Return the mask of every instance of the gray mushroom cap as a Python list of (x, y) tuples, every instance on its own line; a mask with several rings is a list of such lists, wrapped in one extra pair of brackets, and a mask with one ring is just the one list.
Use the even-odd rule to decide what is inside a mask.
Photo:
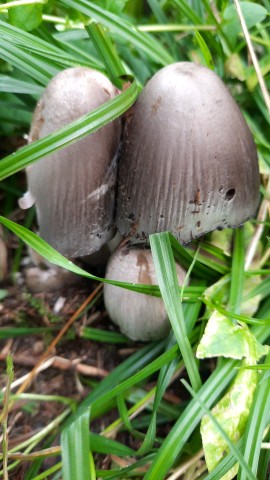
[[(169, 333), (170, 324), (164, 304), (163, 299), (125, 289), (109, 284), (104, 284), (104, 302), (108, 313), (113, 322), (118, 325), (121, 331), (130, 338), (134, 340), (147, 341), (152, 341), (162, 338)], [(125, 247), (120, 248), (114, 252), (108, 263), (106, 273), (106, 278), (112, 280), (150, 285), (156, 285), (157, 281), (151, 251), (147, 249), (136, 246), (129, 248)], [(183, 284), (186, 273), (184, 269), (177, 264), (176, 267), (179, 284)]]
[(120, 162), (117, 214), (117, 226), (122, 235), (130, 235), (133, 242), (146, 239), (150, 233), (169, 231), (183, 244), (210, 231), (238, 226), (256, 214), (259, 200), (259, 172), (256, 148), (250, 131), (239, 108), (221, 80), (213, 71), (192, 63), (184, 62), (170, 65), (159, 71), (147, 84), (134, 107), (125, 129), (123, 151)]
[[(68, 147), (42, 159), (28, 168), (27, 173), (29, 193), (21, 201), (20, 205), (26, 208), (35, 201), (40, 235), (61, 253), (70, 257), (77, 257), (91, 254), (112, 238), (114, 231), (113, 222), (116, 174), (116, 160), (121, 134), (121, 121), (119, 118)], [(29, 137), (29, 143), (39, 139), (59, 129), (100, 106), (117, 95), (118, 91), (104, 75), (92, 69), (79, 67), (65, 70), (57, 74), (48, 84), (35, 110)]]

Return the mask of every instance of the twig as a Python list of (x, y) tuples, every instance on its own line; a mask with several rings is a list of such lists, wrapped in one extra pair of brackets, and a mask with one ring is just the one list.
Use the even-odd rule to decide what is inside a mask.
[(17, 394), (24, 392), (31, 382), (35, 376), (39, 368), (51, 353), (55, 347), (81, 313), (97, 294), (101, 290), (103, 286), (102, 284), (99, 284), (97, 288), (93, 291), (77, 310), (70, 318), (49, 346), (48, 348), (38, 361), (33, 369), (24, 381), (18, 390)]
[[(37, 370), (36, 374), (46, 369), (51, 367), (56, 368), (62, 370), (74, 370), (83, 375), (88, 376), (92, 376), (99, 377), (103, 378), (108, 375), (108, 371), (100, 368), (88, 365), (81, 363), (79, 359), (71, 360), (58, 356), (53, 356), (41, 364)], [(14, 364), (24, 365), (29, 366), (35, 366), (36, 362), (35, 358), (27, 357), (20, 355), (14, 355), (13, 360)], [(33, 373), (31, 372), (18, 379), (11, 384), (10, 388), (13, 389), (17, 386), (22, 384)], [(5, 360), (6, 356), (0, 353), (0, 361)], [(6, 386), (2, 389), (3, 393), (6, 389)]]

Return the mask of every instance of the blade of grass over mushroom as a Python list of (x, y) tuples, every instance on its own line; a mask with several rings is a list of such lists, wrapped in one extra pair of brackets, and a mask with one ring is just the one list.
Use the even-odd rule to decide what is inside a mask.
[(232, 263), (231, 278), (231, 282), (229, 303), (229, 307), (231, 311), (238, 313), (240, 309), (241, 305), (243, 289), (244, 277), (244, 264), (245, 260), (244, 237), (244, 233), (243, 228), (237, 228), (234, 233), (234, 242)]
[[(124, 288), (156, 296), (160, 296), (159, 287), (154, 285), (134, 284), (106, 279), (95, 276), (77, 266), (62, 255), (41, 238), (37, 235), (24, 227), (6, 218), (0, 216), (0, 222), (15, 234), (44, 258), (50, 262), (62, 268), (64, 268), (74, 273), (78, 274), (96, 281), (109, 283)], [(196, 286), (192, 287), (186, 287), (184, 296), (192, 298), (195, 301), (197, 301), (198, 296), (202, 294), (204, 290), (203, 286)]]
[(162, 65), (166, 65), (172, 62), (173, 58), (168, 53), (154, 38), (147, 34), (139, 31), (136, 27), (123, 18), (120, 18), (116, 15), (108, 11), (107, 11), (91, 2), (86, 0), (61, 0), (59, 2), (74, 8), (91, 18), (92, 18), (108, 27), (112, 32), (116, 33), (127, 42), (131, 42), (132, 45), (145, 53), (153, 60)]
[(87, 32), (92, 39), (96, 49), (99, 54), (100, 58), (103, 59), (106, 69), (107, 73), (112, 81), (119, 87), (121, 87), (121, 83), (118, 78), (125, 76), (126, 72), (124, 67), (117, 53), (116, 49), (113, 44), (105, 30), (101, 25), (95, 22), (93, 22), (88, 25), (85, 28)]
[[(244, 436), (243, 449), (243, 454), (246, 461), (252, 471), (256, 476), (259, 472), (258, 468), (261, 449), (261, 443), (263, 439), (265, 430), (267, 426), (267, 421), (269, 416), (270, 406), (270, 397), (269, 393), (270, 385), (270, 378), (266, 371), (266, 373), (260, 374), (260, 377), (248, 421)], [(238, 474), (238, 480), (247, 480), (247, 474), (240, 464), (240, 468)], [(269, 364), (270, 360), (270, 355), (269, 353), (265, 360), (265, 365)]]
[(186, 327), (184, 319), (182, 305), (180, 300), (178, 283), (172, 250), (170, 242), (170, 238), (168, 233), (162, 233), (158, 234), (154, 234), (150, 236), (150, 244), (157, 277), (162, 297), (175, 335), (189, 376), (191, 383), (197, 391), (201, 385), (201, 381), (196, 361), (190, 344), (188, 339)]
[(62, 464), (63, 474), (63, 479), (66, 480), (92, 480), (93, 477), (90, 474), (90, 462), (89, 455), (90, 451), (89, 432), (90, 409), (78, 417), (73, 423), (63, 430), (61, 437), (61, 441), (63, 465)]
[(65, 147), (77, 140), (86, 136), (122, 114), (133, 104), (138, 94), (138, 87), (134, 80), (130, 87), (122, 93), (93, 111), (56, 132), (26, 146), (15, 153), (4, 158), (0, 163), (0, 181), (5, 178), (30, 165), (40, 158)]
[[(178, 420), (171, 429), (169, 434), (164, 440), (157, 454), (144, 479), (145, 480), (156, 480), (157, 478), (163, 480), (187, 441), (199, 423), (203, 414), (200, 407), (194, 399), (192, 399)], [(235, 368), (240, 363), (234, 360), (222, 360), (219, 365), (203, 385), (197, 394), (203, 403), (209, 408), (217, 401), (223, 391), (228, 387), (236, 373)], [(264, 343), (269, 336), (269, 326), (265, 325), (261, 327), (256, 326), (252, 330), (259, 342)], [(211, 479), (216, 480), (222, 477), (215, 477)]]
[(249, 467), (247, 463), (237, 445), (233, 443), (228, 435), (206, 405), (200, 398), (198, 394), (192, 389), (183, 378), (181, 381), (197, 403), (198, 403), (203, 411), (211, 420), (220, 434), (226, 442), (230, 450), (234, 455), (237, 461), (241, 466), (246, 476), (250, 480), (257, 480), (254, 474)]

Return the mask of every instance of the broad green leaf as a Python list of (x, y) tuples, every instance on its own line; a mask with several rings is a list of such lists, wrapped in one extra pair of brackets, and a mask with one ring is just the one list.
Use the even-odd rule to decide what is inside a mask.
[[(253, 395), (256, 388), (258, 375), (256, 371), (251, 371), (241, 370), (227, 393), (214, 408), (211, 413), (217, 421), (233, 443), (237, 443), (243, 434), (246, 426), (253, 398)], [(203, 417), (201, 424), (201, 432), (206, 464), (210, 473), (222, 459), (227, 455), (230, 450), (226, 440), (217, 428), (210, 417), (207, 415)], [(236, 465), (223, 476), (221, 480), (229, 480), (233, 479), (238, 469), (238, 465)]]
[(63, 466), (62, 464), (63, 480), (92, 480), (93, 477), (90, 474), (90, 446), (89, 427), (90, 409), (88, 409), (76, 419), (76, 420), (63, 430), (61, 437), (61, 443)]
[[(238, 34), (242, 31), (239, 19), (234, 5), (229, 5), (224, 11), (223, 16), (222, 27), (224, 32), (229, 39), (232, 46), (235, 46), (237, 39)], [(262, 22), (268, 14), (267, 9), (260, 5), (253, 2), (242, 1), (244, 2), (240, 2), (241, 9), (247, 26), (249, 29), (258, 23)]]
[[(233, 452), (234, 456), (238, 459), (249, 480), (255, 480), (255, 477), (253, 473), (250, 469), (237, 445), (235, 445), (237, 438), (233, 441), (230, 434), (227, 430), (229, 430), (222, 425), (217, 416), (212, 413), (207, 406), (201, 399), (199, 395), (194, 392), (184, 379), (182, 382), (186, 387), (193, 397), (198, 403), (202, 409), (206, 414), (203, 418), (202, 423), (206, 419), (211, 422), (210, 429), (211, 425), (215, 430), (215, 433), (219, 433), (221, 441), (227, 450)], [(230, 480), (234, 478), (237, 467), (235, 465), (232, 469), (220, 478), (220, 476), (218, 480)], [(220, 451), (220, 456), (225, 457), (227, 452), (224, 451)], [(206, 454), (205, 455), (207, 465), (208, 467), (208, 460)], [(210, 441), (213, 440), (210, 434)], [(213, 459), (216, 460), (216, 459), (213, 453)], [(216, 445), (212, 445), (214, 450), (215, 446)], [(226, 404), (224, 406), (226, 409)], [(219, 445), (217, 445), (218, 450)], [(227, 400), (230, 402), (230, 399)]]
[(224, 315), (215, 310), (210, 317), (203, 336), (198, 347), (196, 356), (199, 358), (218, 357), (222, 356), (228, 358), (239, 359), (246, 358), (249, 362), (251, 358), (251, 352), (254, 352), (252, 356), (253, 361), (257, 361), (268, 352), (269, 348), (267, 346), (263, 346), (257, 341), (247, 325), (243, 324), (241, 325), (224, 316)]
[[(230, 357), (236, 359), (244, 358), (243, 366), (256, 363), (261, 357), (269, 352), (269, 347), (261, 345), (257, 340), (254, 335), (245, 324), (240, 325), (235, 323), (218, 312), (214, 311), (209, 320), (197, 351), (197, 357), (202, 358), (216, 356)], [(255, 389), (256, 389), (258, 373), (254, 370), (240, 370), (235, 380), (229, 390), (211, 412), (214, 417), (233, 443), (237, 442), (243, 434), (249, 414)], [(201, 432), (206, 462), (209, 471), (211, 472), (230, 450), (224, 437), (209, 416), (204, 416), (201, 423)], [(223, 476), (221, 480), (229, 480), (234, 477), (238, 469), (238, 465), (236, 465)]]
[(30, 5), (26, 5), (9, 8), (8, 14), (10, 23), (15, 26), (23, 30), (28, 31), (32, 31), (40, 25), (42, 21), (42, 8), (43, 8), (42, 4), (34, 4)]

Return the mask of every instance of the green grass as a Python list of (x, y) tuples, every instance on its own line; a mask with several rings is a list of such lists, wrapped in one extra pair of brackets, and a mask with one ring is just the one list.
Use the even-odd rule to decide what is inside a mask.
[[(20, 171), (43, 157), (63, 148), (94, 131), (125, 112), (132, 106), (147, 80), (162, 67), (176, 61), (196, 61), (214, 69), (230, 89), (249, 125), (257, 146), (262, 176), (260, 217), (239, 229), (208, 235), (200, 241), (199, 249), (181, 246), (169, 233), (153, 234), (150, 239), (158, 281), (156, 286), (134, 285), (123, 282), (112, 282), (120, 287), (162, 297), (172, 326), (170, 335), (161, 341), (138, 347), (102, 380), (89, 382), (90, 392), (81, 403), (58, 391), (56, 395), (39, 395), (34, 392), (23, 393), (12, 388), (13, 375), (9, 360), (6, 395), (2, 394), (4, 444), (0, 477), (6, 479), (24, 467), (24, 480), (57, 479), (71, 480), (143, 478), (149, 480), (204, 478), (208, 480), (219, 480), (238, 464), (237, 480), (268, 479), (269, 451), (261, 446), (270, 440), (266, 428), (270, 425), (269, 404), (269, 354), (261, 345), (267, 344), (270, 336), (270, 276), (269, 221), (270, 113), (248, 50), (233, 3), (229, 1), (191, 0), (104, 0), (91, 2), (87, 0), (56, 0), (48, 3), (33, 2), (24, 7), (0, 8), (0, 136), (3, 143), (28, 133), (33, 109), (45, 86), (55, 73), (65, 68), (79, 65), (95, 68), (106, 74), (120, 90), (127, 81), (128, 87), (116, 98), (57, 132), (4, 157), (0, 162), (0, 191), (3, 204), (0, 221), (4, 227), (51, 262), (95, 282), (104, 280), (69, 261), (31, 231), (32, 214), (25, 219), (25, 227), (12, 221), (14, 209), (22, 188)], [(64, 409), (36, 434), (12, 448), (8, 447), (8, 409), (22, 401), (25, 409), (32, 411), (44, 402), (58, 402)], [(259, 68), (268, 89), (270, 85), (269, 72), (270, 44), (269, 23), (270, 1), (262, 0), (256, 3), (242, 1), (241, 6), (259, 62)], [(209, 421), (218, 442), (224, 442), (226, 455), (208, 474), (201, 453), (202, 443), (199, 428), (202, 417), (211, 411)], [(92, 341), (106, 348), (116, 344), (120, 348), (132, 348), (134, 343), (118, 332), (86, 326), (76, 334), (81, 342)], [(227, 413), (223, 395), (236, 395), (237, 381), (246, 397), (239, 398), (240, 406), (247, 406), (247, 418), (244, 425), (228, 428), (223, 414), (216, 416), (213, 406)], [(40, 336), (45, 339), (61, 327), (53, 325), (50, 330), (30, 324), (0, 328), (0, 339)], [(225, 327), (241, 333), (231, 337), (229, 346), (222, 337), (222, 331), (206, 333), (205, 326), (215, 315), (222, 316)], [(175, 259), (189, 270), (189, 281), (183, 290), (178, 286), (175, 271)], [(173, 405), (168, 394), (174, 381), (185, 400)], [(210, 346), (204, 355), (210, 359), (198, 359), (195, 354), (202, 337)], [(13, 271), (20, 269), (21, 243), (13, 259)], [(213, 363), (215, 341), (223, 353), (217, 362)], [(109, 456), (112, 460), (100, 469), (100, 460)], [(9, 295), (5, 285), (0, 291), (0, 300)], [(245, 264), (251, 245), (253, 249), (252, 261)], [(53, 466), (48, 466), (48, 457), (56, 457)], [(257, 361), (262, 366), (258, 372), (253, 368)], [(251, 386), (255, 393), (252, 401)]]

